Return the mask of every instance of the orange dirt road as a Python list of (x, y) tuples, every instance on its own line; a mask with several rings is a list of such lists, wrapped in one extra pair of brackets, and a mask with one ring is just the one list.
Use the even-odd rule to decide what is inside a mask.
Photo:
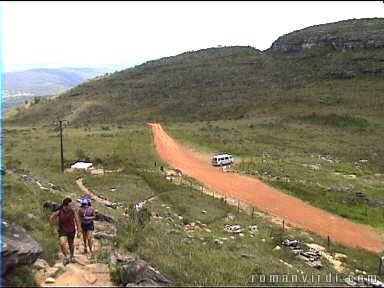
[(370, 226), (353, 223), (343, 218), (307, 204), (301, 200), (283, 193), (265, 184), (256, 178), (244, 176), (238, 174), (226, 173), (217, 168), (211, 166), (209, 162), (196, 155), (186, 148), (179, 144), (166, 133), (162, 128), (160, 124), (154, 123), (148, 123), (152, 130), (154, 144), (157, 152), (162, 159), (170, 165), (181, 170), (184, 173), (204, 183), (210, 187), (247, 203), (263, 211), (283, 219), (293, 225), (313, 232), (323, 237), (327, 237), (329, 234), (331, 240), (350, 247), (359, 247), (374, 252), (380, 252), (384, 248), (381, 236), (373, 230)]

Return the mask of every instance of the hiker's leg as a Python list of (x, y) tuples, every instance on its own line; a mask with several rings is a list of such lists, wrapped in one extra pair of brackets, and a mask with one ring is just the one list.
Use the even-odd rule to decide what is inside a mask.
[(68, 243), (70, 252), (70, 256), (73, 257), (74, 255), (74, 237), (72, 237), (68, 236), (67, 239), (68, 239)]
[(93, 253), (93, 251), (92, 247), (93, 241), (92, 236), (93, 232), (92, 230), (88, 230), (87, 233), (88, 246), (91, 253)]
[(59, 242), (61, 249), (61, 250), (65, 257), (69, 256), (68, 255), (68, 251), (66, 243), (67, 237), (65, 236), (60, 236), (59, 238)]
[(84, 248), (84, 252), (87, 253), (87, 231), (83, 228), (82, 232), (83, 240)]

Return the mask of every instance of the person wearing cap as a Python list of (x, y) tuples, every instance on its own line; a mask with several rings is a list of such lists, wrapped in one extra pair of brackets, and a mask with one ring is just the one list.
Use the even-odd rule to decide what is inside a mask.
[[(64, 256), (63, 264), (66, 265), (71, 262), (76, 263), (74, 256), (74, 240), (77, 229), (77, 237), (80, 237), (80, 222), (79, 218), (75, 212), (73, 207), (71, 198), (67, 197), (62, 202), (62, 204), (59, 209), (52, 213), (48, 219), (50, 224), (53, 224), (53, 219), (58, 218), (58, 230), (59, 242), (62, 252)], [(69, 254), (67, 246), (66, 243), (67, 241), (69, 248)]]
[(88, 197), (84, 197), (81, 201), (81, 206), (78, 212), (79, 218), (80, 218), (83, 237), (84, 249), (84, 254), (88, 254), (87, 247), (88, 246), (90, 253), (91, 251), (91, 256), (93, 256), (92, 237), (92, 231), (94, 231), (95, 210), (91, 206), (91, 201)]

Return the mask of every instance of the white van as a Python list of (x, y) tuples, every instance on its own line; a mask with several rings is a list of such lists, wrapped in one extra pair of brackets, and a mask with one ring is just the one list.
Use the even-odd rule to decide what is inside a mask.
[(220, 166), (232, 164), (234, 160), (232, 155), (228, 153), (220, 153), (222, 154), (217, 154), (213, 156), (212, 161), (212, 165), (215, 166)]

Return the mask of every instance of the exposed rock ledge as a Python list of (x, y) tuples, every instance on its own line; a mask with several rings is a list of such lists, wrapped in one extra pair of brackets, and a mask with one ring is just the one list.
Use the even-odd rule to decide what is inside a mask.
[(21, 265), (29, 265), (35, 262), (37, 258), (41, 255), (43, 251), (41, 246), (30, 236), (24, 228), (18, 225), (11, 223), (7, 221), (3, 220), (2, 225), (2, 260), (3, 264), (2, 275), (10, 271), (15, 267)]

